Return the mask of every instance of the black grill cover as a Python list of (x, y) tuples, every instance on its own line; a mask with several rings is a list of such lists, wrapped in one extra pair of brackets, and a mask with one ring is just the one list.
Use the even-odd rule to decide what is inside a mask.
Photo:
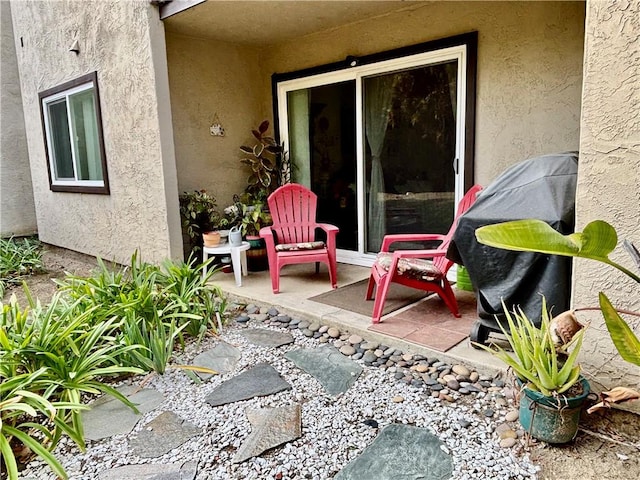
[(481, 226), (513, 220), (532, 218), (543, 220), (559, 232), (566, 234), (574, 232), (575, 197), (578, 159), (577, 153), (561, 153), (541, 156), (516, 164), (502, 174), (478, 196), (476, 202), (460, 219), (446, 257), (466, 267), (477, 295), (479, 317), (486, 325), (498, 331), (496, 316), (501, 323), (504, 318), (502, 300), (510, 310), (515, 306), (520, 306), (530, 319), (539, 326), (542, 301), (541, 293), (546, 297), (547, 305), (556, 314), (568, 309), (570, 300), (571, 258), (526, 252), (515, 252), (490, 247), (478, 243), (473, 232)]

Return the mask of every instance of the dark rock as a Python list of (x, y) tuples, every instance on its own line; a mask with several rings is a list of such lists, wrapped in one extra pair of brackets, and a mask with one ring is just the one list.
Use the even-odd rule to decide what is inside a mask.
[[(333, 480), (385, 480), (399, 478), (433, 480), (442, 480), (450, 478), (452, 474), (452, 458), (442, 450), (443, 443), (425, 428), (420, 428), (406, 425), (392, 424), (382, 429), (372, 444), (365, 449), (360, 456), (346, 466), (335, 476)], [(398, 473), (402, 472), (401, 478)]]
[(177, 416), (175, 413), (166, 411), (162, 413), (157, 417), (148, 423), (139, 431), (138, 435), (129, 442), (133, 454), (145, 458), (153, 458), (158, 457), (181, 445), (194, 436), (202, 434), (203, 430)]
[(301, 437), (301, 408), (299, 404), (280, 407), (245, 411), (251, 425), (251, 432), (240, 447), (232, 460), (233, 463), (240, 463), (252, 457), (259, 455), (267, 450)]
[(379, 425), (377, 421), (373, 419), (367, 419), (363, 421), (363, 424), (373, 428), (378, 428), (378, 424)]
[(350, 359), (342, 355), (335, 347), (328, 345), (323, 345), (313, 349), (304, 349), (293, 350), (285, 354), (285, 357), (291, 361), (304, 371), (315, 377), (322, 385), (329, 394), (334, 395), (347, 391), (356, 381), (362, 371), (362, 367)]
[(291, 389), (291, 385), (285, 381), (273, 367), (266, 363), (260, 363), (250, 369), (226, 381), (214, 389), (206, 398), (207, 403), (213, 406), (217, 406), (248, 399), (258, 396), (264, 396)]
[(243, 330), (242, 335), (246, 338), (248, 342), (258, 346), (273, 347), (277, 347), (293, 343), (294, 339), (290, 333), (270, 330), (262, 329)]

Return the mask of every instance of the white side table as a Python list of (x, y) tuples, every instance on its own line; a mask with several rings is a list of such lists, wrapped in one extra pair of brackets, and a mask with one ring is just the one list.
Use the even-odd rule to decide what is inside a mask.
[[(213, 256), (230, 255), (234, 272), (235, 280), (237, 286), (242, 286), (241, 274), (247, 277), (247, 267), (246, 252), (250, 247), (249, 242), (244, 241), (238, 246), (232, 246), (228, 243), (216, 246), (217, 247), (203, 247), (203, 262), (206, 262), (209, 256)], [(203, 277), (206, 276), (207, 270), (206, 265), (203, 269)]]

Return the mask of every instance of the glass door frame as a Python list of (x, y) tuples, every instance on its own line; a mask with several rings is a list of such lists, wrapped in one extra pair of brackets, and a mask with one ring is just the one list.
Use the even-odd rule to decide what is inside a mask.
[(358, 234), (358, 251), (337, 250), (338, 262), (370, 267), (376, 255), (364, 251), (365, 239), (366, 180), (364, 176), (365, 167), (362, 84), (365, 77), (455, 60), (458, 64), (457, 81), (456, 144), (456, 158), (452, 167), (455, 171), (455, 206), (473, 182), (473, 158), (475, 134), (475, 87), (477, 48), (477, 31), (472, 33), (359, 58), (349, 57), (343, 62), (285, 74), (273, 74), (272, 82), (276, 136), (285, 146), (289, 144), (288, 129), (287, 93), (291, 91), (312, 88), (351, 80), (355, 81), (356, 167)]

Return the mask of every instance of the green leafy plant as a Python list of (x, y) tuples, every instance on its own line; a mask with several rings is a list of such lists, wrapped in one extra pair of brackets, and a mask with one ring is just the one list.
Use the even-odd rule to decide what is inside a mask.
[[(7, 369), (3, 368), (3, 374), (31, 373), (46, 368), (40, 380), (48, 382), (43, 394), (45, 398), (72, 404), (80, 404), (82, 394), (110, 394), (135, 410), (135, 408), (122, 394), (104, 382), (105, 377), (141, 373), (141, 369), (120, 365), (119, 358), (128, 351), (139, 349), (139, 345), (123, 346), (116, 343), (112, 333), (115, 329), (117, 318), (93, 323), (93, 309), (79, 309), (80, 301), (69, 302), (58, 292), (50, 304), (44, 307), (32, 299), (28, 293), (31, 309), (26, 322), (16, 302), (3, 319), (3, 323), (0, 327), (0, 341), (2, 360)], [(80, 447), (84, 449), (83, 428), (78, 409), (67, 411), (59, 411), (56, 417), (58, 427), (55, 431), (54, 444), (64, 432), (72, 437)], [(14, 314), (18, 321), (12, 322)]]
[(223, 314), (226, 309), (226, 300), (220, 287), (206, 283), (216, 270), (208, 268), (207, 274), (203, 275), (204, 268), (211, 267), (212, 259), (203, 264), (197, 264), (193, 258), (186, 262), (167, 260), (162, 264), (159, 280), (162, 290), (162, 294), (166, 296), (167, 302), (174, 304), (177, 312), (171, 316), (178, 321), (178, 326), (185, 324), (185, 332), (195, 338), (202, 339), (208, 329), (215, 332), (218, 324), (213, 320), (216, 313)]
[[(640, 284), (640, 275), (611, 260), (609, 256), (617, 246), (618, 236), (613, 226), (601, 220), (594, 221), (586, 225), (583, 231), (567, 235), (563, 235), (541, 220), (527, 219), (480, 227), (475, 233), (479, 242), (491, 246), (510, 250), (534, 252), (590, 259), (604, 263), (617, 269)], [(616, 309), (604, 293), (599, 291), (599, 304), (610, 336), (620, 356), (627, 362), (640, 366), (640, 341), (620, 313), (638, 316), (639, 313)], [(610, 392), (603, 392), (603, 404), (614, 403), (640, 398), (640, 393), (623, 387), (616, 387)], [(634, 245), (629, 242), (624, 242), (625, 247), (635, 262), (638, 269), (640, 269), (640, 255)]]
[[(144, 350), (130, 353), (122, 360), (129, 365), (134, 365), (147, 371), (164, 372), (177, 337), (184, 344), (183, 332), (200, 340), (207, 332), (217, 330), (216, 313), (223, 315), (226, 308), (226, 301), (220, 289), (207, 283), (215, 270), (210, 269), (205, 277), (202, 272), (212, 262), (198, 265), (192, 258), (187, 262), (179, 260), (166, 260), (160, 267), (142, 262), (134, 252), (129, 266), (113, 273), (103, 262), (99, 262), (100, 268), (91, 278), (68, 276), (59, 286), (86, 309), (90, 309), (95, 321), (103, 321), (113, 317), (119, 319), (117, 336), (120, 342), (126, 345), (144, 345)], [(176, 323), (170, 333), (172, 322)]]
[(282, 184), (290, 181), (290, 164), (283, 145), (278, 144), (273, 137), (266, 134), (269, 128), (269, 120), (264, 120), (258, 127), (250, 132), (257, 141), (253, 147), (244, 145), (239, 148), (244, 155), (241, 161), (252, 169), (247, 181), (246, 192), (253, 195), (259, 201), (265, 201), (269, 194)]
[(11, 238), (7, 239), (0, 239), (0, 297), (3, 296), (7, 286), (19, 284), (25, 276), (43, 272), (44, 266), (42, 259), (42, 249), (41, 244), (38, 240), (31, 238), (26, 238), (20, 239)]
[(204, 190), (196, 190), (192, 192), (185, 192), (179, 196), (181, 220), (183, 231), (191, 240), (194, 245), (198, 246), (202, 246), (202, 233), (210, 231), (225, 228), (228, 224), (227, 218), (219, 212), (216, 198)]
[(510, 313), (503, 302), (503, 306), (509, 328), (499, 325), (514, 353), (514, 357), (499, 346), (495, 346), (496, 350), (481, 344), (476, 345), (498, 357), (513, 370), (515, 374), (527, 387), (537, 391), (546, 396), (557, 396), (565, 392), (579, 381), (581, 367), (575, 363), (583, 341), (584, 329), (581, 329), (563, 349), (573, 348), (570, 354), (566, 356), (559, 354), (551, 334), (550, 324), (551, 320), (543, 298), (540, 329), (536, 327), (520, 308)]
[(64, 479), (68, 478), (62, 466), (51, 452), (55, 445), (54, 441), (55, 433), (45, 424), (27, 420), (30, 416), (33, 420), (45, 418), (53, 423), (59, 416), (59, 412), (69, 409), (79, 410), (87, 408), (79, 404), (75, 404), (59, 402), (51, 402), (36, 392), (44, 390), (50, 382), (40, 378), (47, 372), (44, 367), (34, 372), (4, 378), (0, 373), (0, 447), (0, 470), (3, 464), (10, 479), (18, 479), (18, 467), (13, 447), (21, 444), (28, 448), (46, 462), (57, 476)]
[(230, 206), (225, 208), (224, 211), (229, 220), (229, 225), (234, 226), (240, 226), (243, 236), (249, 235), (257, 236), (261, 228), (272, 224), (272, 218), (263, 201), (258, 200), (251, 195), (246, 193), (241, 196), (234, 196), (234, 203)]

